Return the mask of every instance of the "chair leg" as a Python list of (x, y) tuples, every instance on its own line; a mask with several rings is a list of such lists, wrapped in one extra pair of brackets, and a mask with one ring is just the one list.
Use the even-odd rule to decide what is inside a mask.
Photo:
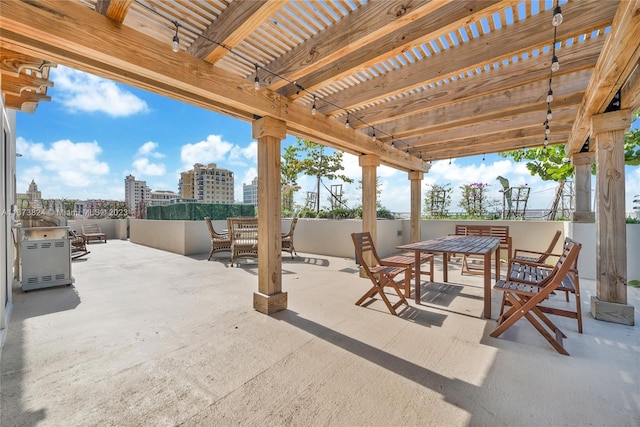
[[(562, 338), (566, 338), (562, 331), (545, 316), (536, 306), (539, 301), (532, 299), (521, 298), (514, 294), (505, 292), (505, 295), (512, 307), (499, 319), (499, 324), (496, 328), (490, 335), (495, 338), (499, 337), (504, 332), (517, 321), (524, 317), (528, 320), (541, 335), (560, 353), (566, 355), (570, 355), (562, 345)], [(556, 334), (555, 339), (534, 316), (534, 314), (550, 329)]]

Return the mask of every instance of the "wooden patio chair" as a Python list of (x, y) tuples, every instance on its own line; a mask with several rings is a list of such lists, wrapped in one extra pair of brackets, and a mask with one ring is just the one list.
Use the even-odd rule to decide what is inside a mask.
[[(382, 264), (386, 265), (402, 267), (406, 267), (407, 270), (404, 276), (404, 294), (406, 298), (410, 298), (411, 278), (415, 276), (415, 254), (410, 252), (406, 252), (386, 257), (381, 260)], [(426, 269), (421, 268), (420, 275), (428, 275), (430, 283), (434, 281), (434, 256), (430, 253), (420, 252), (420, 266), (428, 262), (430, 267)], [(420, 286), (421, 278), (416, 278), (416, 286)]]
[(218, 233), (214, 228), (210, 217), (205, 217), (204, 219), (208, 229), (210, 236), (211, 244), (211, 248), (208, 259), (210, 261), (214, 253), (219, 252), (231, 252), (231, 241), (228, 233)]
[(546, 340), (560, 353), (566, 355), (570, 355), (563, 346), (562, 341), (566, 336), (544, 313), (539, 305), (555, 290), (560, 286), (575, 265), (582, 245), (567, 237), (564, 243), (563, 252), (555, 266), (544, 279), (537, 284), (533, 284), (510, 280), (498, 280), (493, 289), (503, 292), (510, 307), (498, 319), (498, 326), (490, 335), (496, 338), (524, 316)]
[(521, 249), (515, 249), (513, 257), (514, 260), (518, 261), (533, 262), (531, 263), (543, 264), (546, 262), (548, 257), (553, 255), (553, 251), (562, 233), (560, 230), (557, 230), (555, 234), (550, 243), (549, 247), (543, 252)]
[(294, 246), (294, 234), (295, 228), (299, 217), (294, 217), (291, 222), (289, 231), (282, 234), (282, 251), (290, 252), (292, 260), (294, 257), (294, 253), (297, 257), (297, 253)]
[[(578, 257), (576, 259), (573, 266), (557, 288), (552, 294), (561, 291), (565, 292), (565, 301), (569, 302), (569, 293), (574, 294), (575, 302), (575, 310), (567, 310), (552, 306), (541, 305), (540, 308), (543, 312), (575, 319), (577, 320), (577, 328), (579, 333), (583, 333), (579, 277), (577, 266)], [(553, 271), (551, 265), (543, 264), (521, 260), (518, 261), (514, 259), (508, 264), (508, 280), (518, 282), (539, 286), (548, 276)], [(502, 314), (506, 305), (510, 305), (503, 294), (500, 314)], [(550, 253), (549, 256), (560, 257), (560, 255)]]
[(77, 259), (87, 255), (91, 252), (87, 250), (86, 241), (84, 237), (76, 233), (76, 231), (70, 229), (68, 232), (68, 237), (70, 241), (71, 253), (71, 259)]
[[(408, 306), (408, 303), (395, 281), (395, 277), (400, 274), (407, 272), (407, 267), (401, 267), (390, 265), (384, 265), (378, 255), (369, 232), (351, 233), (355, 249), (357, 258), (362, 268), (373, 285), (355, 304), (359, 306), (366, 300), (378, 294), (389, 310), (393, 315), (397, 315), (396, 309), (403, 304)], [(399, 301), (392, 305), (384, 291), (384, 286), (390, 286), (398, 295)], [(373, 264), (369, 265), (366, 260), (366, 253), (370, 253), (373, 260)]]

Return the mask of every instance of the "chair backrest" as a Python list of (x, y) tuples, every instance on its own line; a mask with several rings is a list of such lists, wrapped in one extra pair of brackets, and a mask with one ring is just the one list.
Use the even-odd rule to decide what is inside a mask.
[(564, 242), (563, 251), (556, 264), (553, 269), (546, 278), (541, 281), (539, 285), (543, 287), (549, 286), (553, 288), (557, 288), (561, 284), (563, 280), (570, 271), (571, 270), (576, 268), (578, 256), (581, 249), (581, 244), (567, 237)]
[(210, 217), (205, 217), (204, 219), (208, 229), (210, 236), (212, 239), (217, 238), (222, 238), (226, 237), (225, 235), (220, 233), (216, 232), (214, 228)]
[(298, 219), (298, 217), (294, 217), (291, 222), (289, 231), (286, 234), (287, 237), (293, 237), (293, 236)]
[(500, 239), (501, 243), (501, 249), (507, 250), (507, 259), (511, 259), (512, 253), (512, 239), (509, 234), (509, 226), (482, 225), (456, 224), (455, 227), (455, 235), (479, 236), (488, 237), (495, 237)]
[(562, 233), (560, 230), (557, 230), (547, 250), (540, 257), (536, 262), (541, 263), (543, 263), (552, 253)]
[[(354, 243), (356, 254), (361, 266), (365, 269), (367, 275), (371, 276), (370, 267), (380, 264), (380, 259), (375, 248), (370, 232), (362, 232), (358, 233), (352, 233), (351, 236)], [(367, 262), (367, 258), (364, 254), (371, 253), (371, 256), (375, 263), (376, 264), (371, 265)]]

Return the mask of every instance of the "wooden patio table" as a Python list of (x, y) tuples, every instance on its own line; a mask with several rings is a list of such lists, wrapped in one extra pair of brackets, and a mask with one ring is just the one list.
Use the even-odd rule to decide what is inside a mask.
[(397, 248), (403, 250), (410, 250), (414, 251), (416, 259), (415, 276), (415, 300), (418, 305), (421, 301), (420, 290), (420, 252), (438, 253), (442, 253), (443, 257), (443, 281), (448, 282), (448, 254), (480, 255), (484, 257), (484, 318), (491, 318), (491, 254), (495, 252), (495, 273), (496, 279), (500, 279), (500, 238), (454, 235), (450, 235), (430, 240), (412, 243), (399, 246)]

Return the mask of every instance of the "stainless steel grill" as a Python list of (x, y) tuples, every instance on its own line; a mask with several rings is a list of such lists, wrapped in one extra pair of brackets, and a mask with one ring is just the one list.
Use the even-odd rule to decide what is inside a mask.
[(57, 227), (30, 227), (21, 229), (21, 268), (22, 290), (24, 291), (55, 286), (72, 284), (70, 242), (68, 238), (68, 227), (64, 226)]

